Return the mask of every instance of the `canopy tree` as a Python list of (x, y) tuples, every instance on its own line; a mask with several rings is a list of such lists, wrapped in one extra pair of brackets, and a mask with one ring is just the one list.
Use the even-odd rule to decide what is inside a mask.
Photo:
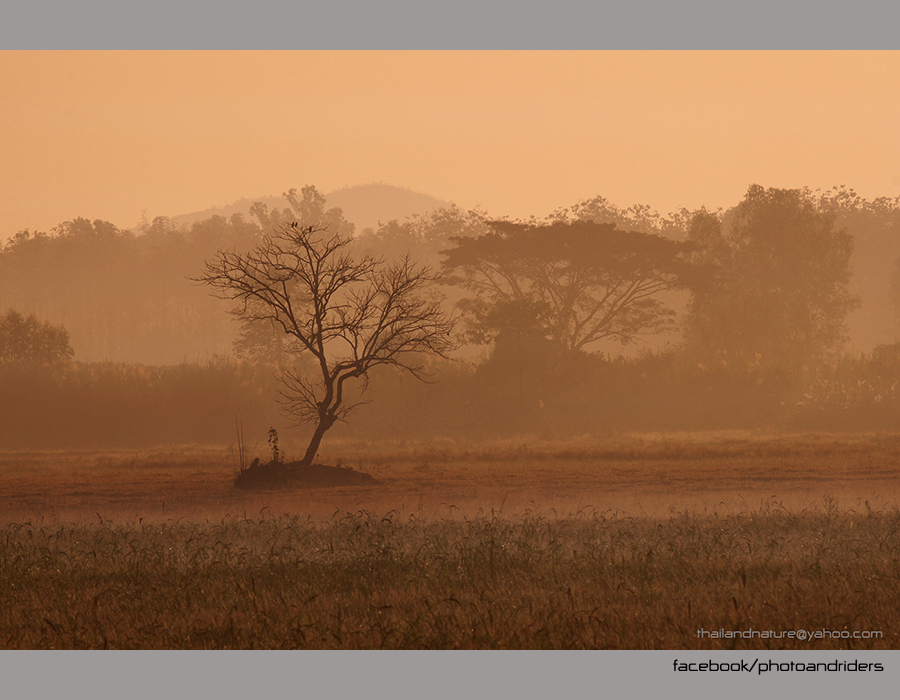
[(422, 353), (436, 353), (443, 356), (453, 348), (453, 321), (444, 311), (429, 284), (436, 278), (428, 268), (418, 268), (406, 257), (391, 263), (366, 255), (355, 259), (348, 251), (352, 239), (339, 233), (329, 234), (326, 227), (292, 222), (267, 235), (247, 254), (220, 251), (197, 280), (212, 287), (214, 295), (239, 302), (234, 313), (244, 320), (275, 325), (291, 338), (291, 352), (313, 359), (315, 374), (287, 370), (282, 373), (282, 406), (300, 424), (311, 422), (316, 424), (302, 463), (310, 465), (326, 432), (358, 404), (347, 401), (347, 381), (366, 378), (373, 366), (392, 365), (420, 379), (425, 378)]
[(626, 343), (641, 335), (660, 331), (668, 325), (675, 314), (657, 297), (663, 292), (688, 286), (695, 269), (685, 256), (690, 245), (651, 234), (618, 230), (614, 224), (562, 220), (544, 224), (491, 221), (491, 232), (477, 237), (455, 237), (453, 248), (443, 251), (448, 280), (472, 293), (458, 304), (468, 320), (467, 334), (470, 341), (484, 344), (512, 331), (542, 336), (561, 350), (579, 351), (602, 339), (611, 338)]
[(695, 290), (686, 325), (688, 344), (700, 359), (763, 368), (788, 380), (799, 378), (804, 371), (840, 347), (846, 338), (845, 316), (859, 303), (849, 292), (850, 260), (853, 248), (853, 236), (835, 226), (834, 214), (820, 208), (811, 193), (805, 190), (767, 189), (755, 184), (749, 188), (743, 201), (725, 216), (731, 223), (726, 227), (718, 217), (707, 212), (698, 212), (691, 226), (690, 239), (695, 242), (697, 260), (713, 265), (718, 271), (709, 284)]

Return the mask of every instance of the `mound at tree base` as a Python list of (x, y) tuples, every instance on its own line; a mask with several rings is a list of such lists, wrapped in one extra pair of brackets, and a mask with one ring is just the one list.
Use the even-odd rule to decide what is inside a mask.
[(256, 464), (242, 471), (236, 478), (234, 484), (236, 488), (248, 490), (265, 489), (278, 489), (296, 487), (318, 487), (360, 485), (373, 485), (379, 482), (371, 475), (356, 471), (348, 467), (340, 467), (317, 464), (306, 465), (299, 462), (283, 463), (270, 462), (266, 464)]

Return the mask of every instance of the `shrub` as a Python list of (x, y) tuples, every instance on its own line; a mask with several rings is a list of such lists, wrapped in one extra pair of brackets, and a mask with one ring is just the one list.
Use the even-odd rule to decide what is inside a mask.
[(47, 322), (41, 323), (34, 314), (25, 317), (11, 308), (0, 319), (0, 362), (9, 362), (35, 364), (45, 364), (69, 360), (74, 354), (69, 341), (69, 332), (62, 326), (55, 326)]

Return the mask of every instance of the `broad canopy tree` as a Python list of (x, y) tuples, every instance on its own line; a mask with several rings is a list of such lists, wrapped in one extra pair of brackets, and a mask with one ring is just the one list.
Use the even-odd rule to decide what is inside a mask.
[(689, 285), (695, 268), (685, 257), (689, 245), (652, 234), (618, 230), (614, 224), (562, 220), (544, 224), (490, 221), (491, 232), (483, 236), (453, 238), (454, 247), (444, 252), (447, 281), (457, 284), (472, 294), (458, 304), (468, 320), (467, 336), (472, 342), (487, 343), (511, 332), (541, 336), (563, 351), (580, 351), (600, 340), (610, 338), (626, 343), (641, 335), (664, 330), (675, 314), (658, 298), (661, 293)]
[(215, 296), (239, 302), (234, 312), (244, 320), (275, 325), (290, 337), (292, 352), (312, 358), (316, 368), (313, 376), (293, 370), (282, 373), (284, 409), (300, 423), (314, 422), (314, 432), (301, 463), (312, 464), (324, 434), (358, 404), (347, 401), (349, 380), (366, 380), (370, 369), (380, 365), (394, 366), (424, 379), (423, 354), (434, 353), (443, 356), (453, 348), (453, 321), (443, 310), (439, 300), (432, 298), (430, 284), (435, 277), (428, 268), (417, 268), (407, 257), (391, 263), (366, 255), (356, 258), (349, 253), (350, 238), (318, 225), (303, 225), (293, 222), (268, 235), (249, 253), (221, 252), (206, 264), (204, 274), (197, 280), (212, 287)]

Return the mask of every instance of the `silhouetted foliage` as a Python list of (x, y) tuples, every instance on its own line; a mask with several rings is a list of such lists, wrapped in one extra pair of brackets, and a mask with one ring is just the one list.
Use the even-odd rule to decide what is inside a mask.
[(662, 216), (648, 205), (636, 204), (626, 208), (620, 208), (604, 197), (599, 195), (590, 199), (582, 200), (571, 206), (555, 211), (549, 219), (556, 221), (591, 221), (596, 223), (613, 224), (619, 229), (624, 231), (633, 230), (660, 235), (677, 240), (685, 240), (692, 213), (683, 208), (666, 216)]
[(290, 339), (278, 325), (273, 322), (259, 321), (251, 322), (247, 319), (242, 319), (238, 335), (233, 344), (233, 351), (235, 356), (240, 359), (260, 361), (275, 366), (281, 366), (291, 360)]
[(100, 447), (142, 447), (196, 443), (225, 445), (234, 440), (234, 416), (241, 416), (249, 433), (262, 435), (270, 425), (279, 424), (279, 416), (271, 401), (276, 384), (269, 368), (255, 363), (241, 363), (219, 359), (211, 362), (151, 367), (118, 363), (83, 363), (75, 361), (45, 367), (18, 363), (0, 363), (0, 449), (39, 448), (44, 449)]
[(207, 264), (199, 281), (211, 286), (218, 297), (240, 302), (234, 313), (246, 321), (276, 324), (291, 338), (291, 353), (313, 356), (318, 370), (315, 380), (298, 372), (284, 371), (284, 408), (301, 423), (315, 422), (314, 432), (302, 463), (311, 465), (324, 434), (356, 405), (347, 400), (345, 383), (352, 379), (366, 379), (371, 369), (384, 364), (405, 370), (422, 379), (424, 367), (417, 356), (422, 353), (444, 354), (452, 348), (452, 321), (443, 311), (439, 301), (425, 297), (425, 286), (434, 279), (428, 269), (419, 269), (407, 258), (388, 264), (367, 255), (355, 260), (347, 251), (351, 241), (337, 233), (329, 236), (323, 228), (292, 223), (267, 237), (249, 253), (221, 252)]
[(814, 195), (818, 210), (834, 216), (835, 229), (845, 229), (853, 238), (852, 275), (848, 287), (849, 292), (860, 299), (859, 307), (852, 310), (847, 319), (848, 332), (855, 346), (867, 349), (900, 341), (900, 295), (896, 290), (895, 264), (900, 258), (900, 196), (892, 198), (880, 197), (873, 200), (864, 199), (851, 189), (841, 186)]
[(780, 376), (786, 383), (795, 383), (810, 367), (841, 347), (846, 337), (845, 317), (859, 303), (848, 292), (853, 237), (835, 228), (833, 215), (819, 210), (807, 191), (768, 189), (751, 185), (743, 201), (733, 210), (730, 228), (724, 232), (719, 218), (704, 211), (695, 215), (689, 237), (698, 247), (695, 259), (718, 269), (710, 283), (695, 289), (686, 326), (687, 338), (693, 353), (704, 363), (763, 368), (763, 372)]
[(68, 360), (73, 356), (74, 352), (70, 345), (68, 332), (64, 327), (52, 325), (48, 322), (41, 323), (35, 315), (24, 316), (15, 310), (8, 310), (0, 319), (0, 362), (7, 362), (37, 364), (45, 364)]
[(258, 227), (234, 216), (230, 221), (218, 216), (195, 224), (189, 229), (177, 229), (164, 217), (157, 217), (141, 236), (122, 231), (107, 222), (79, 219), (64, 223), (47, 233), (20, 232), (0, 252), (0, 303), (66, 327), (80, 359), (91, 361), (110, 359), (170, 364), (229, 352), (236, 331), (223, 312), (222, 303), (199, 291), (187, 278), (221, 246), (245, 248), (258, 238)]
[[(552, 437), (600, 430), (784, 426), (793, 428), (900, 427), (900, 340), (900, 198), (867, 201), (845, 187), (822, 192), (752, 188), (739, 206), (724, 212), (678, 212), (663, 218), (643, 205), (621, 210), (600, 196), (557, 212), (545, 223), (490, 225), (483, 213), (453, 207), (379, 225), (341, 249), (357, 260), (387, 258), (397, 266), (439, 262), (440, 250), (456, 256), (455, 281), (465, 282), (469, 273), (479, 286), (445, 285), (447, 297), (466, 311), (468, 340), (493, 344), (489, 360), (479, 346), (469, 346), (471, 363), (410, 356), (436, 383), (405, 381), (401, 365), (374, 367), (360, 379), (379, 399), (354, 414), (352, 438), (490, 438), (534, 433)], [(273, 366), (292, 370), (297, 382), (306, 382), (322, 365), (313, 353), (296, 354), (299, 340), (251, 300), (239, 328), (226, 313), (229, 307), (187, 280), (220, 250), (251, 251), (261, 246), (262, 232), (309, 215), (348, 238), (349, 224), (312, 186), (285, 193), (285, 208), (255, 206), (253, 215), (211, 216), (187, 226), (159, 216), (133, 234), (101, 220), (73, 219), (47, 232), (22, 231), (0, 248), (0, 310), (16, 308), (21, 322), (66, 329), (82, 363), (4, 358), (0, 366), (0, 446), (107, 446), (229, 442), (235, 413), (258, 435), (287, 426), (269, 396), (290, 391), (273, 376)], [(663, 350), (662, 334), (648, 340), (656, 349), (618, 358), (585, 351), (609, 347), (586, 340), (588, 308), (571, 299), (602, 300), (617, 269), (622, 280), (654, 268), (647, 250), (668, 251), (670, 289), (649, 293), (652, 304), (632, 308), (598, 336), (620, 342), (666, 329), (687, 293), (671, 290), (685, 284), (693, 291), (685, 348)], [(492, 289), (484, 276), (494, 265), (517, 284)], [(321, 392), (294, 411), (316, 421)], [(860, 353), (839, 354), (848, 324)], [(574, 221), (599, 233), (582, 241), (573, 232)], [(435, 280), (422, 279), (418, 296), (426, 300)], [(332, 438), (351, 437), (350, 428), (336, 424)], [(853, 295), (865, 297), (855, 314)], [(229, 351), (246, 361), (225, 360)]]
[(455, 207), (436, 209), (428, 214), (412, 216), (403, 221), (392, 220), (380, 224), (377, 230), (368, 229), (357, 239), (356, 246), (367, 254), (393, 259), (407, 255), (420, 264), (436, 268), (441, 264), (441, 251), (450, 246), (454, 237), (477, 237), (491, 232), (481, 211), (465, 211)]
[(657, 235), (622, 231), (611, 224), (600, 224), (590, 221), (558, 221), (548, 224), (519, 223), (491, 221), (492, 232), (475, 238), (461, 237), (452, 239), (455, 247), (445, 251), (448, 280), (472, 294), (458, 304), (467, 318), (467, 338), (474, 343), (487, 343), (510, 333), (544, 337), (561, 351), (582, 350), (599, 340), (612, 338), (626, 344), (639, 335), (656, 333), (669, 326), (674, 313), (658, 299), (659, 293), (691, 285), (695, 269), (685, 257), (689, 246)]
[(335, 207), (325, 210), (326, 198), (312, 185), (306, 185), (299, 194), (293, 187), (282, 195), (290, 206), (281, 209), (275, 208), (270, 211), (265, 203), (255, 202), (251, 207), (250, 212), (257, 220), (261, 229), (268, 232), (288, 226), (294, 221), (300, 221), (325, 228), (343, 237), (351, 238), (354, 234), (354, 225), (346, 220), (341, 209)]

